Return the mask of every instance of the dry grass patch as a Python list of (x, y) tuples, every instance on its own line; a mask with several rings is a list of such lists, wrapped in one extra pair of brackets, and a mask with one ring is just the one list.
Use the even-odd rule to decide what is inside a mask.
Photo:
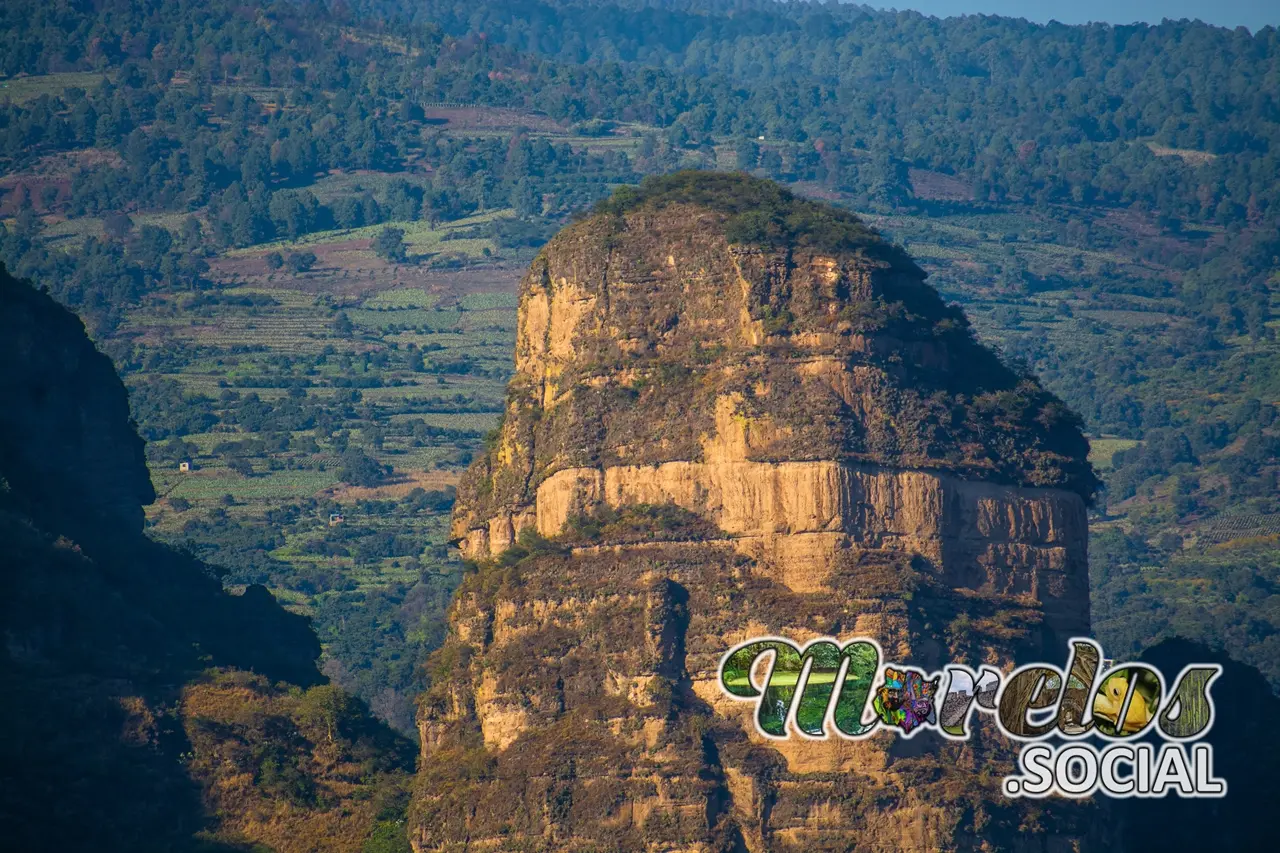
[(373, 500), (402, 499), (417, 487), (428, 491), (439, 490), (456, 485), (460, 478), (460, 472), (451, 470), (437, 470), (435, 471), (416, 471), (400, 473), (396, 481), (375, 487), (361, 487), (346, 485), (340, 485), (322, 490), (317, 496), (341, 503), (347, 503), (362, 500)]
[(1167, 147), (1153, 142), (1147, 142), (1146, 146), (1156, 157), (1178, 157), (1186, 164), (1194, 166), (1204, 165), (1217, 159), (1218, 155), (1207, 152), (1190, 149), (1183, 149)]

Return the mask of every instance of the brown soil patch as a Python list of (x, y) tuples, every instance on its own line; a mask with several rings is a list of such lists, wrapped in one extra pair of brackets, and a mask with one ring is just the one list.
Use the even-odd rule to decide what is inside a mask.
[(972, 186), (967, 180), (959, 177), (929, 170), (910, 168), (908, 174), (913, 194), (918, 198), (926, 200), (951, 201), (971, 201), (973, 197)]
[(4, 196), (0, 204), (0, 215), (9, 216), (16, 215), (21, 206), (19, 202), (19, 189), (25, 189), (28, 200), (36, 211), (47, 213), (53, 209), (44, 203), (44, 193), (47, 187), (54, 187), (59, 192), (55, 204), (65, 199), (70, 191), (71, 177), (77, 169), (101, 167), (120, 168), (124, 163), (116, 152), (104, 149), (91, 148), (76, 151), (56, 153), (42, 157), (25, 170), (0, 177), (0, 195)]
[(424, 109), (427, 123), (437, 125), (445, 125), (451, 130), (512, 130), (518, 128), (544, 133), (565, 133), (565, 129), (547, 115), (528, 111), (498, 108), (465, 106), (431, 106)]
[[(390, 264), (368, 253), (369, 239), (355, 239), (302, 247), (316, 254), (317, 262), (311, 271), (299, 274), (283, 269), (272, 272), (266, 265), (267, 249), (258, 254), (218, 258), (210, 261), (211, 276), (221, 282), (298, 291), (313, 294), (325, 293), (356, 299), (367, 298), (382, 291), (404, 288), (416, 288), (441, 295), (441, 304), (449, 304), (453, 298), (470, 293), (495, 292), (515, 292), (525, 266), (499, 262), (457, 270), (443, 270), (408, 264), (400, 265)], [(277, 249), (284, 255), (290, 249)]]

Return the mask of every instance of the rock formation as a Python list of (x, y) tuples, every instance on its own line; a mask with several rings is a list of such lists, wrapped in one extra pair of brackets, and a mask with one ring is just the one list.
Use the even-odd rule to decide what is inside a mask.
[(502, 427), (461, 483), (452, 529), (464, 555), (477, 563), (455, 599), (449, 639), (433, 660), (433, 686), (420, 703), (422, 754), (411, 831), (416, 849), (627, 850), (818, 850), (1047, 849), (1088, 840), (1075, 811), (1002, 800), (992, 772), (1008, 755), (979, 742), (943, 744), (930, 738), (767, 742), (751, 729), (749, 706), (725, 699), (716, 681), (719, 658), (732, 645), (759, 634), (877, 638), (890, 659), (930, 668), (952, 661), (1008, 667), (1021, 658), (1063, 659), (1066, 638), (1088, 629), (1086, 505), (1096, 486), (1077, 418), (1029, 377), (1017, 375), (975, 342), (960, 310), (945, 305), (912, 262), (847, 212), (793, 197), (776, 185), (742, 176), (684, 172), (623, 191), (553, 239), (533, 263), (521, 286), (516, 361)]
[(143, 442), (131, 425), (127, 393), (110, 360), (90, 344), (80, 320), (48, 297), (0, 272), (3, 282), (4, 311), (0, 315), (0, 351), (6, 368), (0, 375), (0, 394), (6, 405), (0, 408), (0, 471), (13, 491), (25, 495), (30, 511), (51, 526), (72, 526), (79, 532), (112, 531), (139, 533), (143, 525), (143, 506), (156, 500), (143, 455)]
[(321, 649), (305, 618), (284, 611), (263, 586), (231, 596), (210, 567), (144, 537), (142, 505), (155, 499), (140, 440), (130, 421), (127, 393), (108, 358), (95, 349), (76, 316), (0, 267), (0, 543), (0, 835), (13, 850), (159, 850), (215, 853), (246, 849), (359, 851), (377, 830), (390, 793), (397, 793), (413, 750), (340, 691), (325, 684), (314, 663)]

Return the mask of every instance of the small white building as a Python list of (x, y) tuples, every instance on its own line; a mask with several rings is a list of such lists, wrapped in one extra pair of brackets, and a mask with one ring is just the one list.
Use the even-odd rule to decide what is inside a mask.
[(345, 521), (345, 516), (340, 513), (332, 513), (329, 517), (329, 526), (332, 527), (339, 525)]
[(188, 461), (181, 461), (179, 464), (179, 471), (183, 473), (188, 473), (191, 469), (191, 463)]

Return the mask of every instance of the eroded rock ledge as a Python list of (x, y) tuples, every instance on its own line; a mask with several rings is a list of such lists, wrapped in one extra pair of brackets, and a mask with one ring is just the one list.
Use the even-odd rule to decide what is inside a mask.
[(1077, 418), (1030, 378), (1016, 375), (973, 340), (962, 313), (943, 304), (916, 266), (846, 212), (793, 198), (775, 185), (741, 176), (674, 175), (616, 198), (556, 237), (536, 259), (522, 285), (516, 364), (502, 427), (460, 485), (452, 535), (477, 568), (462, 584), (419, 716), (423, 749), (412, 836), (417, 849), (644, 850), (919, 850), (1086, 847), (1099, 841), (1078, 808), (1004, 801), (994, 784), (1011, 753), (1000, 742), (942, 743), (928, 738), (766, 742), (751, 728), (748, 709), (723, 697), (715, 681), (719, 658), (732, 644), (757, 635), (874, 637), (894, 659), (934, 668), (950, 660), (998, 665), (1065, 651), (1064, 638), (1088, 630), (1086, 505), (1096, 485)]

